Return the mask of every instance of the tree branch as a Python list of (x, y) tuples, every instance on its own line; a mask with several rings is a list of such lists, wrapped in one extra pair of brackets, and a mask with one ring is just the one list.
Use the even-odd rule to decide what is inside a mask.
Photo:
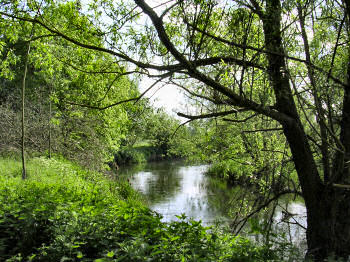
[(255, 118), (253, 117), (260, 115), (257, 113), (255, 114), (254, 114), (244, 119), (239, 120), (224, 118), (223, 121), (231, 122), (236, 123), (242, 123), (247, 121), (253, 118)]
[[(287, 190), (280, 192), (273, 197), (266, 201), (261, 205), (255, 209), (255, 210), (239, 221), (238, 222), (237, 224), (239, 224), (245, 221), (246, 221), (254, 215), (259, 212), (266, 207), (270, 205), (272, 202), (277, 200), (284, 195), (289, 194), (294, 194), (302, 196), (302, 193), (298, 191), (290, 190)], [(243, 228), (241, 227), (235, 232), (237, 233)]]
[[(243, 49), (257, 51), (257, 52), (272, 55), (280, 56), (290, 60), (303, 63), (308, 66), (309, 66), (325, 75), (327, 75), (327, 78), (331, 79), (336, 83), (342, 86), (342, 87), (346, 87), (346, 83), (345, 83), (339, 79), (331, 75), (330, 72), (327, 72), (323, 69), (313, 64), (309, 61), (300, 58), (294, 57), (284, 54), (271, 51), (264, 49), (251, 46), (237, 43), (217, 36), (211, 34), (187, 22), (189, 26), (193, 27), (195, 30), (211, 38), (216, 41), (232, 46), (237, 47)], [(183, 21), (186, 23), (186, 20)]]
[(117, 102), (103, 107), (96, 106), (85, 104), (78, 103), (74, 102), (66, 101), (64, 102), (71, 105), (74, 105), (87, 108), (101, 110), (105, 110), (112, 107), (125, 103), (127, 103), (133, 101), (138, 101), (143, 96), (140, 96), (136, 97), (120, 101)]
[(282, 128), (267, 128), (269, 129), (264, 129), (248, 130), (244, 130), (241, 132), (248, 133), (262, 132), (275, 131), (281, 131), (284, 129)]
[(188, 72), (188, 75), (200, 81), (214, 89), (230, 98), (231, 105), (246, 108), (265, 115), (270, 117), (280, 122), (285, 122), (289, 123), (294, 120), (285, 114), (264, 106), (253, 101), (242, 97), (234, 93), (233, 91), (217, 82), (217, 81), (200, 72), (196, 69), (196, 65), (186, 59), (184, 55), (179, 52), (172, 43), (169, 38), (166, 32), (162, 21), (153, 10), (150, 6), (146, 4), (144, 0), (134, 0), (137, 5), (149, 16), (158, 34), (159, 38), (163, 44), (176, 60), (186, 68)]
[(214, 113), (205, 114), (199, 115), (189, 115), (181, 113), (177, 113), (178, 116), (186, 118), (191, 120), (202, 119), (217, 117), (228, 115), (239, 112), (235, 109), (233, 110), (225, 111)]

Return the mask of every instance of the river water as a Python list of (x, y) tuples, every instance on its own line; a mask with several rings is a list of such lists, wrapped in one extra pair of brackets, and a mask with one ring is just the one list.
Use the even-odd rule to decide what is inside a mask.
[[(165, 161), (120, 169), (120, 175), (128, 178), (133, 188), (142, 193), (147, 200), (151, 209), (161, 214), (164, 222), (174, 221), (178, 219), (176, 216), (184, 214), (190, 219), (201, 220), (204, 225), (221, 224), (232, 224), (233, 221), (238, 221), (243, 213), (250, 209), (250, 199), (254, 199), (254, 194), (248, 189), (240, 187), (232, 187), (219, 180), (211, 178), (205, 175), (208, 166), (204, 165), (190, 166), (183, 163), (174, 161), (170, 162)], [(306, 227), (306, 211), (303, 203), (294, 199), (284, 198), (272, 210), (272, 207), (266, 208), (264, 213), (255, 217), (259, 224), (263, 224), (264, 219), (270, 221), (272, 217), (274, 231), (283, 231), (287, 239), (299, 246), (305, 245), (305, 231), (302, 227)], [(243, 193), (245, 201), (241, 201)], [(286, 214), (294, 214), (289, 217)], [(244, 226), (248, 231), (248, 227)]]

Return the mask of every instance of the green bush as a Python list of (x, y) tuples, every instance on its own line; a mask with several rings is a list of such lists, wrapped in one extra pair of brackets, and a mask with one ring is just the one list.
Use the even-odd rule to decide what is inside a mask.
[(137, 150), (137, 148), (130, 147), (126, 147), (121, 150), (115, 155), (115, 160), (118, 165), (137, 164), (142, 163), (147, 161), (146, 156), (144, 153), (144, 152)]
[(229, 182), (230, 184), (245, 185), (257, 185), (261, 182), (260, 179), (264, 172), (266, 172), (265, 168), (258, 169), (252, 165), (243, 167), (233, 160), (227, 159), (229, 160), (225, 160), (216, 162), (210, 166), (207, 172), (208, 176), (217, 177), (224, 180)]
[(170, 157), (165, 155), (160, 152), (159, 148), (158, 148), (154, 146), (145, 145), (141, 145), (139, 146), (129, 147), (125, 147), (115, 154), (115, 162), (119, 165), (137, 164), (144, 163), (150, 161), (156, 161), (165, 159)]
[(251, 174), (249, 173), (244, 173), (245, 170), (242, 170), (241, 166), (236, 163), (235, 161), (231, 160), (226, 160), (224, 161), (216, 162), (210, 166), (207, 172), (207, 174), (213, 177), (217, 177), (228, 181), (234, 184), (235, 183), (242, 184), (247, 180), (249, 179), (248, 174)]

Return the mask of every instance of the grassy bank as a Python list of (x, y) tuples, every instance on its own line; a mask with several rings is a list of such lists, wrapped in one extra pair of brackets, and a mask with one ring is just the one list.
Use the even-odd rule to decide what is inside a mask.
[(191, 221), (186, 223), (183, 216), (179, 221), (166, 224), (161, 222), (161, 217), (145, 206), (140, 197), (130, 186), (127, 182), (113, 181), (98, 173), (89, 171), (63, 159), (53, 159), (37, 158), (29, 160), (28, 165), (29, 178), (25, 181), (21, 181), (21, 169), (19, 161), (2, 158), (0, 162), (0, 261), (158, 261), (265, 261), (278, 259), (269, 248), (256, 246), (246, 239), (231, 236), (218, 231), (205, 229), (199, 222)]

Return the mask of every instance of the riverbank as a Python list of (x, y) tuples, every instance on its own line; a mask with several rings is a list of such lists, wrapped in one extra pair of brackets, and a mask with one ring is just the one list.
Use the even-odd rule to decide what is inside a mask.
[(136, 146), (124, 147), (114, 155), (114, 161), (109, 165), (113, 168), (116, 168), (149, 162), (153, 162), (169, 160), (176, 160), (183, 159), (181, 156), (175, 155), (163, 150), (159, 147), (154, 146), (147, 144), (141, 144)]
[(100, 173), (92, 172), (64, 159), (56, 159), (36, 158), (28, 160), (28, 171), (29, 177), (26, 181), (21, 180), (21, 168), (20, 161), (6, 158), (0, 158), (0, 261), (7, 261), (168, 261), (259, 261), (278, 260), (283, 254), (273, 250), (269, 247), (255, 245), (248, 240), (240, 237), (234, 237), (217, 229), (208, 229), (199, 222), (193, 221), (186, 222), (184, 216), (180, 216), (178, 222), (162, 223), (160, 216), (146, 207), (140, 195), (133, 190), (127, 181), (114, 181)]

